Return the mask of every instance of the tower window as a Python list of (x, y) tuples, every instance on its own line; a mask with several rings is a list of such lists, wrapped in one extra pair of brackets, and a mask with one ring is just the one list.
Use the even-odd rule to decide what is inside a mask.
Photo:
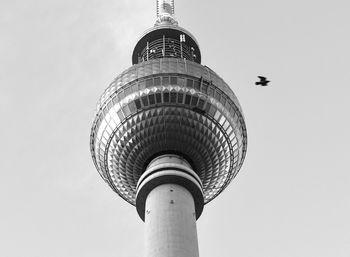
[(130, 110), (132, 113), (136, 111), (136, 109), (135, 102), (130, 102), (128, 105)]
[(146, 87), (152, 87), (153, 85), (153, 79), (151, 78), (152, 79), (147, 79), (146, 82)]
[(189, 79), (187, 79), (187, 87), (191, 87), (192, 89), (193, 85), (193, 80)]
[(171, 92), (170, 95), (170, 102), (172, 103), (176, 103), (176, 92)]
[(177, 85), (177, 77), (171, 77), (170, 80), (170, 84), (173, 85)]
[(191, 96), (190, 95), (186, 95), (185, 98), (185, 104), (188, 105), (190, 104)]
[(169, 77), (163, 77), (163, 85), (169, 85)]
[(118, 116), (120, 120), (123, 120), (124, 118), (123, 114), (121, 110), (120, 109), (117, 113)]
[(178, 93), (178, 103), (183, 103), (183, 93)]
[(130, 115), (130, 113), (131, 113), (129, 108), (128, 105), (125, 105), (122, 109), (124, 114), (126, 117)]
[(136, 99), (135, 102), (136, 107), (137, 109), (141, 109), (141, 104), (140, 99)]
[(156, 93), (156, 101), (157, 103), (161, 103), (162, 102), (161, 98), (161, 94), (160, 93)]
[(205, 101), (203, 99), (199, 99), (198, 107), (201, 109), (203, 109)]
[(168, 92), (164, 92), (163, 96), (164, 98), (164, 102), (169, 102), (169, 93)]
[(194, 106), (196, 106), (198, 102), (198, 97), (194, 96), (193, 96), (191, 101), (191, 105)]
[(148, 106), (149, 105), (148, 102), (147, 96), (145, 96), (141, 98), (142, 100), (143, 107), (144, 106)]
[(154, 84), (155, 86), (159, 86), (161, 84), (160, 79), (160, 77), (156, 77), (155, 79), (154, 77)]
[(207, 93), (208, 85), (207, 83), (202, 83), (202, 90), (201, 91), (205, 93)]
[(153, 94), (149, 95), (149, 101), (150, 105), (151, 105), (155, 104), (155, 96), (156, 95)]
[(220, 101), (221, 95), (219, 91), (215, 90), (215, 96), (214, 94), (215, 100), (216, 98), (219, 102)]
[(194, 87), (196, 90), (200, 90), (200, 81), (199, 80), (195, 80), (194, 83)]

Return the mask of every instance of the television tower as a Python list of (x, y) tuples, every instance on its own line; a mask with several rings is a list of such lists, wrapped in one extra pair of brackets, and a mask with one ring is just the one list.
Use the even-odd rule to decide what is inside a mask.
[(206, 66), (201, 65), (201, 52), (195, 37), (189, 32), (179, 26), (174, 14), (174, 0), (157, 0), (157, 19), (155, 25), (141, 36), (132, 53), (132, 66), (120, 74), (107, 88), (98, 102), (97, 113), (92, 126), (90, 144), (92, 158), (99, 173), (106, 183), (123, 199), (136, 207), (138, 214), (145, 224), (145, 257), (199, 257), (196, 227), (196, 221), (202, 213), (204, 205), (220, 194), (237, 174), (245, 157), (247, 145), (247, 134), (241, 107), (235, 95), (228, 85), (216, 73)]

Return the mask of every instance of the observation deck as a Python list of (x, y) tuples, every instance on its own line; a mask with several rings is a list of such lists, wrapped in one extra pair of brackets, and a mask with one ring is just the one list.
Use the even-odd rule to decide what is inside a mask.
[(139, 40), (134, 49), (132, 56), (132, 63), (135, 64), (153, 59), (164, 58), (180, 58), (199, 63), (201, 63), (201, 54), (198, 43), (194, 37), (186, 30), (178, 26), (165, 24), (163, 25), (155, 26), (144, 33), (142, 37)]

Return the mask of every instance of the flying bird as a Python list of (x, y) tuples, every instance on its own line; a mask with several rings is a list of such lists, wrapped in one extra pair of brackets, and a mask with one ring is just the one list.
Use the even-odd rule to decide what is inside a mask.
[(256, 81), (255, 85), (267, 86), (270, 81), (267, 80), (266, 77), (260, 76), (257, 77), (261, 80), (257, 82)]

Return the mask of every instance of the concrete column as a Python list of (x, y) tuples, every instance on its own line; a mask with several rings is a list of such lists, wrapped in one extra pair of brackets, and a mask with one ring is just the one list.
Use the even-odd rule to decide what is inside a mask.
[(199, 257), (197, 234), (196, 227), (196, 216), (194, 200), (192, 195), (185, 187), (175, 184), (163, 184), (154, 188), (147, 196), (145, 207), (145, 227), (146, 257)]
[(183, 158), (174, 154), (166, 154), (157, 157), (150, 162), (145, 171), (139, 179), (137, 187), (136, 204), (136, 208), (140, 217), (145, 223), (145, 239), (146, 257), (199, 257), (196, 225), (196, 221), (200, 216), (203, 210), (204, 204), (204, 200), (201, 181), (188, 162)]

